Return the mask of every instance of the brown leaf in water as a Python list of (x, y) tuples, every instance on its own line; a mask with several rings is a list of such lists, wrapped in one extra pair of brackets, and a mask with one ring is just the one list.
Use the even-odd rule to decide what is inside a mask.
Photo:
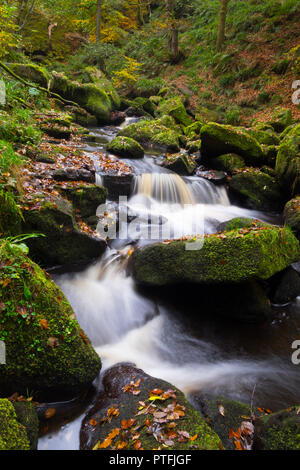
[(51, 419), (56, 413), (56, 409), (54, 408), (49, 408), (45, 411), (44, 415), (46, 419)]

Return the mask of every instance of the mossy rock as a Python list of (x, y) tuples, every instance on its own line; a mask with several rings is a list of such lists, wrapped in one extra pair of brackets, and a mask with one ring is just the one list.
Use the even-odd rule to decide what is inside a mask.
[(273, 146), (268, 146), (262, 145), (262, 147), (264, 155), (264, 160), (263, 158), (264, 163), (270, 167), (275, 168), (277, 155), (279, 146), (271, 145)]
[(284, 220), (284, 223), (290, 227), (297, 236), (298, 238), (300, 234), (300, 196), (299, 196), (287, 202), (284, 208), (283, 216)]
[(77, 185), (69, 184), (65, 184), (62, 186), (58, 186), (63, 195), (72, 202), (74, 208), (79, 211), (82, 218), (87, 218), (91, 216), (95, 216), (98, 206), (105, 203), (108, 195), (107, 189), (103, 186), (100, 186), (92, 184), (81, 184)]
[(186, 282), (211, 284), (226, 283), (238, 283), (256, 279), (264, 280), (269, 278), (277, 272), (281, 271), (300, 258), (299, 243), (289, 228), (271, 227), (253, 227), (210, 235), (203, 238), (195, 237), (185, 240), (168, 241), (147, 246), (134, 253), (133, 258), (133, 274), (136, 281), (142, 284), (161, 286)]
[(7, 65), (13, 72), (22, 78), (28, 81), (39, 84), (41, 86), (47, 89), (50, 78), (51, 77), (48, 71), (44, 68), (36, 64), (25, 64), (11, 63)]
[(202, 127), (203, 127), (203, 123), (198, 121), (197, 121), (184, 128), (184, 134), (186, 135), (189, 140), (198, 140), (200, 136), (200, 132)]
[[(197, 412), (188, 402), (182, 392), (172, 385), (160, 379), (154, 378), (130, 364), (120, 364), (113, 367), (106, 372), (103, 379), (104, 389), (98, 398), (94, 407), (88, 413), (83, 421), (80, 436), (80, 450), (100, 449), (117, 449), (123, 446), (123, 450), (135, 450), (135, 445), (144, 450), (153, 450), (162, 447), (166, 450), (218, 450), (223, 449), (220, 439)], [(155, 404), (154, 412), (166, 417), (164, 422), (160, 422), (151, 409), (141, 406), (141, 402), (148, 405)], [(107, 445), (103, 442), (113, 430), (115, 436)], [(175, 426), (171, 435), (168, 426), (169, 422), (174, 422)], [(171, 392), (172, 397), (163, 399), (163, 392)], [(113, 416), (108, 420), (109, 414), (112, 410), (117, 410)], [(185, 439), (180, 437), (180, 432), (187, 433)], [(176, 407), (174, 413), (169, 412), (171, 407)], [(157, 396), (157, 400), (148, 400), (153, 396)], [(130, 388), (130, 383), (139, 385)], [(133, 439), (134, 434), (138, 433), (138, 437)], [(166, 412), (160, 411), (169, 407)], [(145, 413), (137, 414), (144, 409)], [(138, 431), (132, 430), (138, 426)], [(135, 396), (134, 391), (138, 392)]]
[(122, 136), (118, 136), (111, 141), (107, 146), (107, 150), (111, 153), (118, 156), (125, 158), (131, 158), (135, 159), (144, 157), (144, 150), (142, 146), (135, 140), (129, 137)]
[(177, 123), (186, 127), (190, 125), (192, 121), (185, 108), (184, 105), (179, 97), (174, 97), (164, 101), (159, 104), (157, 112), (161, 115), (168, 115), (174, 118)]
[(184, 152), (179, 153), (181, 154), (176, 154), (171, 156), (167, 156), (162, 162), (162, 166), (178, 174), (182, 175), (189, 176), (193, 174), (197, 166), (194, 159), (191, 156)]
[(195, 115), (195, 119), (203, 124), (211, 122), (220, 122), (221, 117), (219, 112), (209, 109), (206, 107), (202, 105), (198, 105)]
[(109, 79), (108, 80), (103, 71), (94, 66), (90, 66), (85, 68), (83, 72), (86, 78), (86, 83), (93, 83), (99, 88), (104, 90), (110, 98), (112, 105), (114, 109), (119, 109), (121, 104), (121, 99), (117, 91), (113, 86)]
[(264, 222), (260, 221), (257, 219), (253, 219), (245, 217), (237, 217), (222, 223), (218, 226), (218, 231), (222, 232), (225, 231), (229, 231), (236, 230), (244, 228), (252, 228), (256, 227), (260, 228), (268, 226), (271, 227), (271, 225)]
[(17, 420), (24, 426), (25, 426), (30, 445), (30, 450), (37, 450), (39, 430), (39, 421), (37, 413), (34, 404), (31, 402), (22, 401), (20, 402), (13, 402), (13, 406), (15, 410), (17, 416)]
[(213, 169), (224, 171), (230, 175), (234, 174), (237, 171), (243, 169), (246, 165), (244, 159), (238, 155), (233, 153), (231, 153), (227, 154), (221, 155), (215, 158), (210, 162)]
[(36, 261), (45, 266), (72, 264), (82, 264), (87, 263), (99, 256), (105, 251), (106, 245), (104, 240), (93, 237), (79, 230), (75, 222), (72, 204), (68, 201), (61, 198), (56, 198), (54, 202), (43, 200), (43, 195), (40, 195), (40, 208), (32, 210), (23, 210), (24, 219), (22, 233), (41, 233), (46, 236), (28, 240), (28, 245), (30, 249), (30, 256)]
[(157, 148), (172, 153), (179, 152), (180, 148), (179, 139), (179, 134), (177, 131), (166, 126), (168, 119), (159, 119), (155, 120), (142, 120), (136, 123), (132, 124), (121, 130), (117, 135), (132, 138), (144, 146)]
[(21, 233), (22, 221), (22, 214), (17, 204), (15, 196), (13, 192), (8, 189), (4, 192), (0, 190), (0, 236), (13, 236)]
[(188, 153), (192, 154), (197, 153), (201, 151), (202, 143), (201, 139), (197, 139), (199, 140), (194, 140), (186, 142), (184, 146), (188, 152)]
[[(220, 396), (210, 400), (204, 401), (201, 408), (201, 413), (205, 418), (213, 430), (219, 435), (226, 450), (237, 450), (234, 444), (234, 440), (229, 438), (229, 431), (237, 431), (243, 421), (251, 421), (251, 413), (250, 406), (243, 403)], [(221, 407), (223, 414), (219, 412)]]
[(264, 130), (257, 128), (259, 129), (251, 128), (246, 128), (245, 130), (253, 137), (259, 142), (259, 144), (270, 146), (275, 145), (275, 146), (280, 144), (280, 140), (278, 136), (271, 127), (271, 129), (268, 129)]
[(257, 140), (248, 134), (244, 129), (227, 125), (223, 125), (211, 122), (203, 126), (201, 130), (202, 148), (203, 152), (208, 159), (214, 158), (229, 153), (234, 153), (239, 155), (244, 158), (246, 164), (257, 166), (260, 164), (263, 158), (263, 152), (261, 147)]
[(15, 392), (25, 394), (29, 389), (34, 394), (46, 392), (52, 392), (74, 396), (80, 393), (90, 385), (99, 372), (101, 365), (101, 361), (77, 322), (71, 306), (62, 292), (37, 264), (30, 260), (18, 246), (2, 243), (0, 254), (1, 270), (1, 281), (0, 299), (1, 303), (0, 324), (0, 339), (4, 341), (6, 346), (6, 365), (0, 365), (0, 392), (9, 394)]
[(154, 117), (155, 115), (157, 106), (153, 103), (153, 101), (148, 98), (138, 97), (133, 100), (134, 105), (138, 104), (138, 107), (140, 107), (148, 114), (149, 114)]
[(110, 113), (114, 108), (111, 100), (105, 90), (92, 83), (82, 84), (78, 82), (69, 80), (65, 75), (56, 72), (52, 72), (51, 85), (50, 90), (59, 94), (66, 99), (77, 103), (87, 111), (96, 117), (99, 124), (107, 124), (110, 120)]
[(47, 134), (47, 135), (56, 139), (60, 139), (69, 140), (71, 137), (71, 131), (69, 127), (65, 126), (65, 127), (61, 126), (58, 124), (47, 124), (43, 123), (40, 127), (41, 131)]
[(282, 140), (278, 150), (275, 168), (277, 177), (283, 189), (292, 196), (300, 192), (300, 124), (291, 130)]
[(269, 123), (275, 130), (276, 132), (281, 133), (289, 126), (293, 123), (293, 120), (291, 110), (288, 108), (276, 108)]
[(239, 203), (248, 208), (269, 211), (277, 211), (282, 209), (283, 205), (283, 201), (280, 187), (276, 179), (268, 174), (257, 169), (251, 168), (245, 168), (244, 170), (232, 176), (229, 186), (231, 194), (233, 197), (238, 199)]
[(26, 430), (26, 428), (18, 421), (16, 413), (12, 404), (9, 400), (5, 399), (0, 399), (0, 451), (23, 450), (30, 450), (30, 445)]
[(299, 406), (295, 406), (272, 414), (263, 416), (256, 420), (255, 425), (255, 435), (254, 450), (300, 450), (300, 421)]

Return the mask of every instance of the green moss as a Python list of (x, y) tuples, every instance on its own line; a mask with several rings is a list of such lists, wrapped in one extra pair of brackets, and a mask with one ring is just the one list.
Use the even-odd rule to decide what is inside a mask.
[(300, 189), (300, 125), (291, 130), (289, 134), (286, 135), (279, 146), (276, 161), (275, 169), (277, 177), (282, 187), (291, 195), (299, 193)]
[(293, 122), (292, 114), (290, 109), (288, 108), (276, 108), (273, 113), (271, 120), (269, 123), (275, 130), (276, 132), (280, 132), (280, 133), (284, 131), (284, 129), (291, 125)]
[(0, 399), (0, 450), (29, 450), (30, 446), (25, 427), (18, 422), (16, 414), (13, 406), (11, 402), (5, 399)]
[(0, 233), (3, 236), (11, 236), (19, 234), (21, 232), (22, 220), (22, 215), (20, 210), (18, 206), (14, 195), (12, 191), (7, 188), (6, 191), (2, 190), (0, 186)]
[(261, 417), (256, 422), (256, 444), (260, 449), (267, 450), (300, 450), (300, 417), (297, 413), (299, 406)]
[(188, 139), (193, 140), (193, 139), (198, 140), (199, 138), (201, 129), (203, 125), (204, 124), (198, 121), (197, 121), (192, 124), (191, 124), (184, 129), (184, 133), (187, 137)]
[(126, 158), (143, 158), (144, 154), (144, 150), (142, 146), (138, 142), (131, 138), (122, 136), (118, 136), (110, 142), (107, 146), (107, 150), (115, 155)]
[(202, 147), (203, 151), (207, 158), (213, 158), (228, 153), (235, 153), (244, 158), (247, 164), (254, 165), (259, 165), (262, 160), (263, 154), (261, 146), (253, 137), (246, 133), (244, 129), (227, 125), (223, 125), (215, 123), (208, 123), (202, 127), (201, 131)]
[(57, 186), (61, 191), (72, 203), (74, 208), (80, 212), (81, 217), (86, 218), (91, 216), (95, 216), (98, 206), (105, 203), (108, 193), (106, 188), (102, 186), (98, 186), (93, 184), (81, 184), (77, 185), (69, 184), (64, 184), (63, 187)]
[(39, 421), (38, 416), (36, 412), (34, 404), (31, 402), (14, 402), (13, 404), (17, 417), (18, 422), (22, 424), (26, 429), (27, 434), (30, 444), (30, 449), (33, 450), (37, 449), (39, 429)]
[(179, 133), (176, 131), (166, 126), (166, 120), (159, 119), (155, 120), (142, 120), (137, 123), (132, 124), (123, 129), (119, 132), (118, 136), (123, 136), (131, 138), (143, 145), (157, 147), (166, 151), (171, 152), (177, 152), (180, 150), (179, 139)]
[(187, 112), (180, 98), (181, 97), (174, 97), (167, 100), (161, 102), (158, 107), (158, 113), (161, 115), (168, 115), (174, 118), (177, 123), (182, 125), (186, 127), (190, 125), (192, 121)]
[(212, 168), (218, 170), (224, 171), (228, 173), (228, 174), (232, 174), (239, 170), (243, 169), (246, 165), (245, 166), (245, 162), (242, 157), (233, 153), (222, 155), (221, 155), (215, 158), (211, 161)]
[(48, 83), (50, 79), (50, 75), (48, 71), (44, 68), (36, 64), (22, 64), (14, 63), (12, 64), (8, 64), (9, 68), (18, 75), (23, 78), (31, 82), (36, 83), (40, 85), (45, 88), (48, 88)]
[(162, 163), (162, 166), (171, 170), (178, 174), (188, 176), (193, 174), (197, 166), (193, 158), (186, 153), (182, 152), (183, 153), (173, 155), (171, 156), (167, 156)]
[(288, 225), (298, 236), (300, 233), (300, 197), (296, 197), (288, 202), (285, 206), (283, 215), (285, 224)]
[(2, 268), (0, 277), (1, 281), (0, 298), (1, 307), (0, 320), (0, 338), (6, 343), (6, 364), (0, 366), (0, 384), (2, 391), (25, 393), (27, 389), (35, 392), (49, 390), (59, 391), (68, 394), (76, 395), (89, 385), (97, 375), (100, 369), (101, 363), (99, 358), (77, 322), (71, 306), (55, 283), (47, 277), (42, 269), (28, 258), (24, 254), (18, 247), (1, 242), (0, 260)]
[(216, 234), (204, 237), (202, 249), (189, 245), (200, 239), (195, 237), (185, 241), (174, 241), (150, 245), (141, 249), (134, 254), (134, 277), (138, 282), (150, 285), (164, 285), (185, 282), (206, 283), (210, 284), (219, 283), (236, 283), (256, 279), (267, 279), (299, 259), (299, 243), (290, 230), (286, 228), (268, 227), (250, 227), (250, 228)]
[(275, 134), (274, 130), (270, 129), (263, 130), (261, 129), (250, 128), (248, 129), (244, 129), (253, 137), (261, 144), (269, 146), (275, 145), (279, 145), (280, 141), (279, 137)]
[(280, 192), (280, 187), (275, 178), (266, 173), (254, 168), (245, 168), (244, 170), (236, 174), (231, 178), (230, 185), (230, 190), (232, 194), (239, 198), (240, 202), (248, 208), (261, 210), (271, 210), (275, 211), (281, 209), (283, 204), (281, 190)]
[(199, 138), (198, 140), (194, 140), (186, 142), (184, 146), (185, 146), (186, 150), (191, 154), (194, 153), (199, 152), (201, 151), (202, 143), (202, 142)]
[(238, 230), (244, 228), (256, 227), (260, 228), (265, 227), (270, 225), (257, 220), (244, 217), (236, 217), (227, 222), (223, 223), (222, 226), (223, 231), (229, 231)]

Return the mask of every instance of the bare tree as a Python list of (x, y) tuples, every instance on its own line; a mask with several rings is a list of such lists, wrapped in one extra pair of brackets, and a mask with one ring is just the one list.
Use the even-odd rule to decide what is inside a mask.
[(225, 35), (226, 21), (228, 6), (230, 0), (221, 0), (220, 17), (218, 31), (217, 43), (216, 48), (219, 52), (222, 48), (224, 43)]
[(101, 16), (102, 4), (102, 0), (97, 0), (97, 4), (96, 21), (96, 42), (99, 43), (101, 42)]

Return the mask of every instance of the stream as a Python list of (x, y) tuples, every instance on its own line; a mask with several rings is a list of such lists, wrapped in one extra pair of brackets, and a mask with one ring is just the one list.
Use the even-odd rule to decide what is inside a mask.
[[(201, 297), (193, 302), (176, 302), (149, 295), (137, 287), (127, 271), (127, 253), (135, 246), (153, 242), (152, 234), (163, 240), (167, 231), (174, 238), (201, 233), (215, 233), (220, 223), (241, 216), (278, 224), (278, 216), (250, 210), (231, 205), (224, 186), (218, 186), (200, 177), (181, 177), (157, 164), (162, 156), (156, 154), (147, 153), (142, 160), (122, 159), (134, 169), (135, 175), (128, 207), (133, 214), (138, 214), (140, 222), (139, 232), (122, 227), (118, 239), (112, 241), (103, 258), (82, 272), (53, 275), (54, 280), (61, 288), (72, 305), (78, 320), (102, 360), (102, 371), (119, 362), (131, 362), (152, 376), (166, 380), (181, 389), (195, 406), (202, 395), (222, 395), (250, 404), (251, 395), (255, 386), (254, 404), (274, 411), (299, 403), (300, 376), (299, 367), (291, 363), (291, 343), (300, 337), (300, 297), (291, 305), (274, 309), (274, 319), (262, 324), (243, 324), (227, 318), (213, 318), (201, 308)], [(79, 433), (81, 422), (92, 401), (87, 399), (72, 416), (44, 431), (39, 443), (39, 450), (79, 450)], [(91, 135), (96, 137), (96, 142), (86, 144), (86, 152), (105, 152), (105, 144), (117, 134), (119, 127), (105, 127), (91, 130)], [(101, 376), (94, 385), (95, 390), (101, 389)], [(134, 122), (135, 118), (127, 118), (123, 126)]]

